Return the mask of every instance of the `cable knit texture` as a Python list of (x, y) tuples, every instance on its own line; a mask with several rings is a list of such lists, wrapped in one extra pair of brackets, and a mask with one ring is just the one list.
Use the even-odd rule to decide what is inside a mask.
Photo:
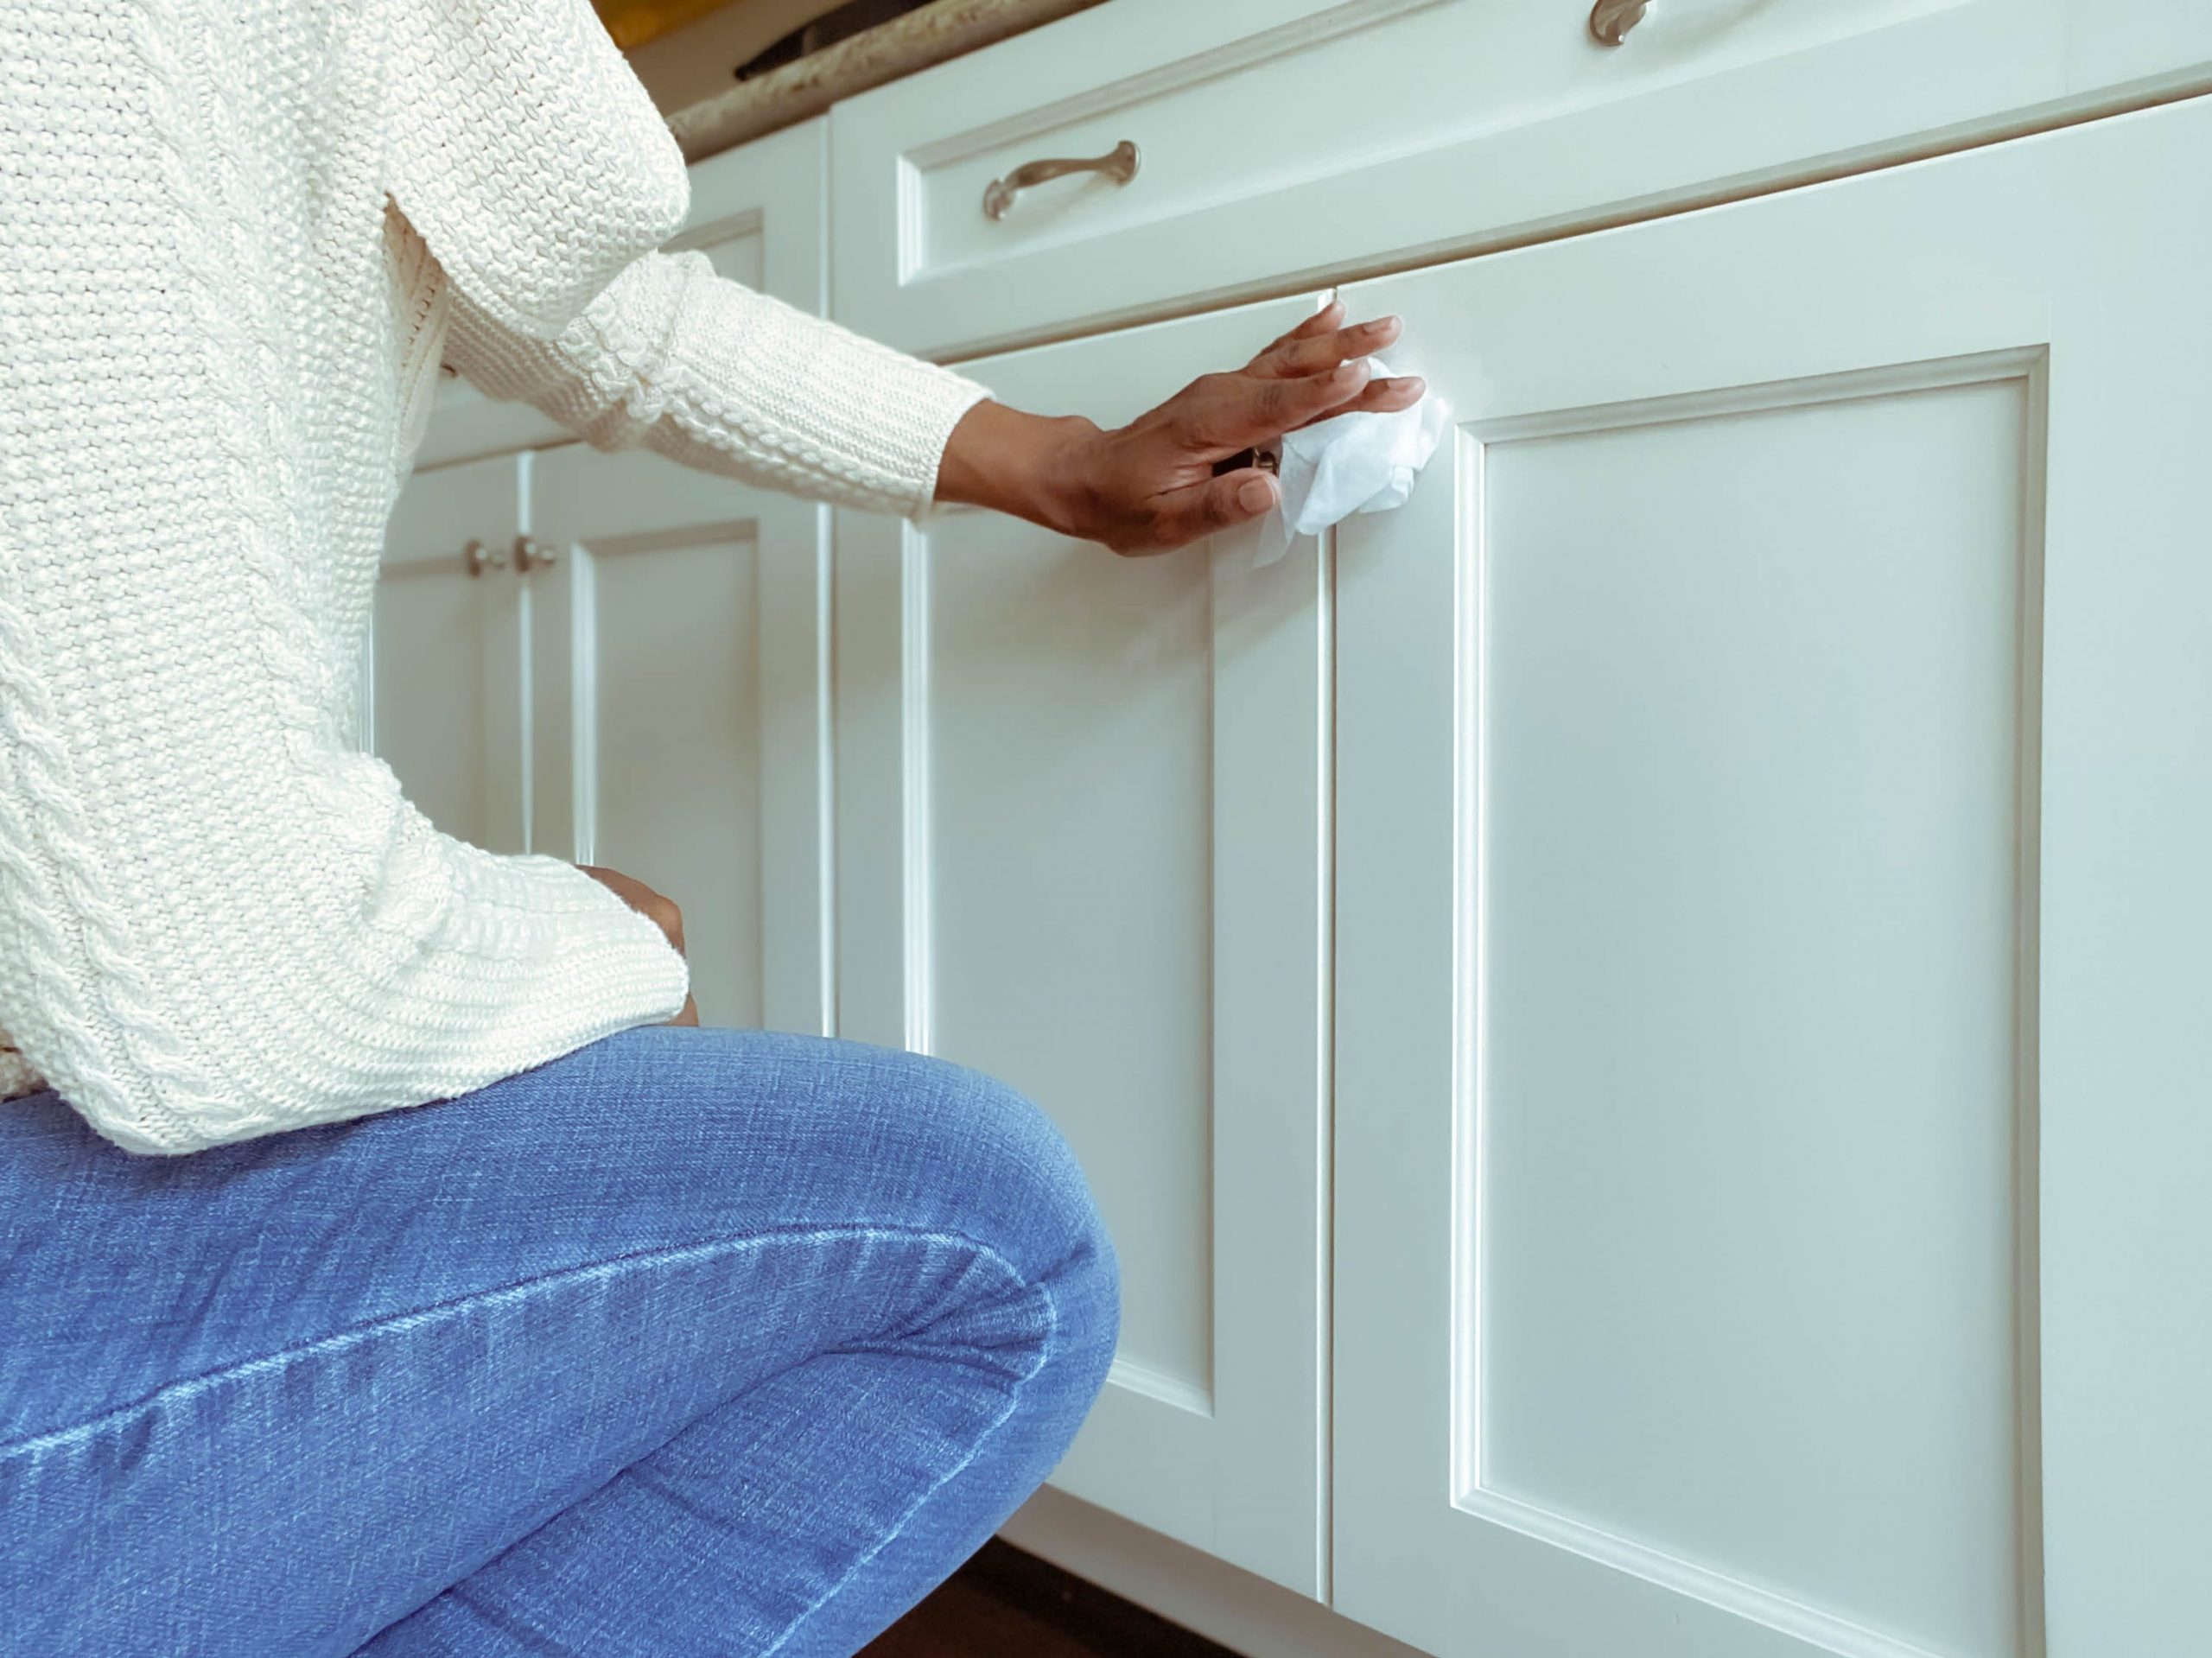
[(384, 530), (443, 353), (494, 395), (529, 398), (604, 447), (645, 445), (687, 463), (859, 505), (918, 514), (929, 503), (944, 440), (982, 391), (714, 276), (702, 255), (656, 256), (687, 206), (681, 157), (582, 0), (9, 0), (0, 17), (0, 1097), (50, 1084), (118, 1145), (166, 1153), (452, 1096), (681, 1007), (688, 975), (655, 924), (560, 859), (493, 854), (440, 833), (404, 797), (389, 767), (347, 742)]

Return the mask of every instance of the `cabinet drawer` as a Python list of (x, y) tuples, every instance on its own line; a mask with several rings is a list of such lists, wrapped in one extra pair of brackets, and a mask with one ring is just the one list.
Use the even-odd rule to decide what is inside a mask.
[[(2195, 85), (2212, 70), (2212, 9), (2189, 0), (1662, 0), (1614, 48), (1593, 40), (1586, 0), (1119, 0), (839, 105), (831, 120), (836, 316), (852, 327), (912, 351), (949, 357), (1626, 218)], [(1033, 160), (1103, 158), (1125, 143), (1138, 149), (1134, 178), (1077, 172), (1022, 189), (996, 218), (984, 207), (988, 187)]]

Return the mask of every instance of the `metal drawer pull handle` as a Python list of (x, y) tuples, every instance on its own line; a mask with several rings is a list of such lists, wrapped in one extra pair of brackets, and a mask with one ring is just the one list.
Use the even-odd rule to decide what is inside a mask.
[(501, 569), (506, 567), (506, 554), (502, 550), (487, 548), (481, 540), (471, 538), (463, 549), (463, 557), (468, 575), (473, 578), (481, 578), (488, 570)]
[(1004, 177), (992, 181), (984, 193), (983, 209), (987, 218), (995, 222), (1004, 217), (1021, 191), (1059, 177), (1080, 172), (1100, 173), (1118, 184), (1126, 184), (1136, 175), (1141, 157), (1136, 143), (1124, 140), (1106, 156), (1095, 158), (1043, 160), (1025, 163)]
[(526, 535), (518, 535), (513, 543), (514, 565), (518, 574), (527, 575), (537, 569), (552, 567), (556, 561), (555, 549)]
[(1652, 0), (1596, 0), (1588, 19), (1589, 33), (1596, 41), (1608, 47), (1618, 47), (1647, 15)]

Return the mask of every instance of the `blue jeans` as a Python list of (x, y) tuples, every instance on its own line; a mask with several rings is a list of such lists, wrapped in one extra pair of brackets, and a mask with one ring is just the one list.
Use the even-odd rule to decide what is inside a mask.
[(1117, 1332), (1116, 1262), (1080, 1173), (1061, 1139), (1027, 1102), (979, 1074), (908, 1053), (805, 1037), (657, 1026), (631, 1030), (457, 1100), (166, 1159), (117, 1151), (50, 1094), (0, 1107), (0, 1651), (60, 1658), (579, 1655), (851, 1655), (977, 1547), (1053, 1467), (1101, 1387)]

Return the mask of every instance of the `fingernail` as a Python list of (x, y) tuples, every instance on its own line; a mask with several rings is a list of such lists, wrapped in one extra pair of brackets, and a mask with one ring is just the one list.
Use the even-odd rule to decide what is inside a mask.
[(1335, 372), (1333, 378), (1339, 385), (1351, 386), (1363, 383), (1372, 373), (1370, 364), (1364, 359), (1357, 359), (1342, 365)]
[(1401, 319), (1394, 315), (1372, 321), (1362, 326), (1360, 331), (1363, 335), (1378, 336), (1387, 334), (1399, 327)]
[(1241, 506), (1247, 511), (1255, 513), (1268, 510), (1274, 503), (1274, 487), (1266, 480), (1255, 478), (1247, 480), (1239, 487), (1237, 499)]
[(1426, 382), (1420, 377), (1402, 377), (1387, 383), (1394, 390), (1406, 390), (1417, 396), (1426, 391)]

